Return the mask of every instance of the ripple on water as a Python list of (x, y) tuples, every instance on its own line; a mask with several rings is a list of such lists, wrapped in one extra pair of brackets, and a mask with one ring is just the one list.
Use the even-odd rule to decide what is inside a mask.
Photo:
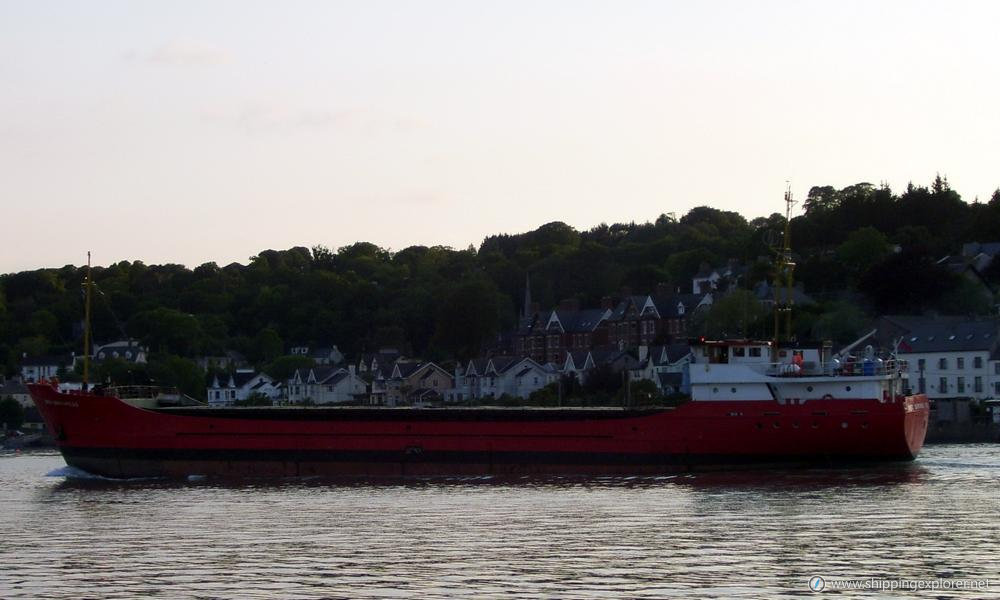
[(224, 482), (209, 479), (110, 481), (65, 468), (57, 454), (0, 456), (0, 598), (136, 597), (141, 596), (212, 598), (451, 597), (475, 591), (480, 597), (641, 597), (750, 598), (804, 595), (809, 577), (998, 578), (1000, 452), (995, 446), (933, 446), (915, 464), (867, 469), (715, 473), (642, 478), (532, 479), (459, 478), (427, 481), (339, 482), (318, 479)]

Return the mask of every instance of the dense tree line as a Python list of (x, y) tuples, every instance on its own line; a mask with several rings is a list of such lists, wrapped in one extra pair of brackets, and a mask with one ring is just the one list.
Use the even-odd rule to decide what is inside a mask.
[[(432, 359), (471, 357), (516, 323), (528, 273), (532, 295), (543, 307), (571, 297), (590, 307), (628, 287), (636, 293), (650, 293), (661, 283), (689, 292), (691, 278), (704, 262), (717, 265), (732, 257), (752, 267), (742, 283), (746, 288), (768, 276), (769, 243), (785, 227), (782, 214), (749, 220), (734, 212), (699, 206), (678, 219), (666, 214), (650, 223), (602, 224), (583, 232), (557, 221), (523, 234), (490, 236), (476, 249), (413, 246), (394, 253), (364, 241), (334, 250), (323, 246), (263, 251), (244, 264), (185, 266), (124, 261), (92, 271), (96, 285), (92, 323), (96, 341), (135, 337), (148, 346), (161, 378), (198, 379), (188, 358), (236, 349), (257, 365), (274, 364), (292, 343), (335, 343), (349, 356), (387, 346)], [(993, 300), (969, 288), (973, 283), (935, 263), (943, 255), (957, 253), (964, 241), (1000, 241), (1000, 189), (985, 203), (966, 203), (939, 175), (929, 187), (911, 185), (901, 194), (865, 182), (839, 190), (826, 186), (812, 188), (791, 225), (797, 278), (820, 304), (797, 314), (796, 329), (801, 335), (844, 338), (854, 334), (870, 316), (883, 312), (983, 313), (992, 310)], [(0, 362), (8, 374), (16, 371), (20, 356), (80, 350), (84, 267), (66, 266), (0, 275)], [(700, 325), (707, 329), (720, 324), (765, 336), (770, 319), (748, 308), (746, 295), (737, 295)], [(994, 286), (1000, 281), (1000, 264), (982, 275)]]

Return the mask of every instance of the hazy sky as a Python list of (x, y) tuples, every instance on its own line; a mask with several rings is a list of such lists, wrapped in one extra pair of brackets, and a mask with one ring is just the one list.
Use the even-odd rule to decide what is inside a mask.
[(705, 204), (755, 217), (781, 210), (786, 179), (800, 200), (811, 186), (885, 181), (899, 191), (911, 180), (925, 185), (940, 171), (967, 200), (986, 200), (1000, 184), (1000, 2), (634, 2), (533, 1), (181, 2), (0, 0), (0, 195), (2, 222), (0, 272), (82, 263), (89, 248), (97, 264), (139, 259), (149, 263), (243, 262), (262, 249), (323, 244), (333, 248), (363, 239), (396, 250), (415, 244), (465, 247), (492, 233), (525, 231), (557, 219), (584, 230), (601, 222), (644, 221)]

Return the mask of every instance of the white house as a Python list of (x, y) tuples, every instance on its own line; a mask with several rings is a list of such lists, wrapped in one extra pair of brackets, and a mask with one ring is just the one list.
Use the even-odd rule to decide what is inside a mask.
[(997, 342), (1000, 320), (945, 316), (929, 317), (887, 316), (880, 320), (880, 330), (890, 330), (892, 341), (898, 344), (898, 356), (908, 361), (910, 387), (914, 392), (925, 393), (930, 399), (966, 397), (981, 400), (1000, 397), (1000, 347)]
[(667, 395), (678, 393), (690, 393), (690, 384), (687, 365), (691, 362), (692, 356), (690, 348), (687, 344), (672, 344), (660, 346), (639, 347), (639, 362), (638, 366), (629, 370), (630, 380), (647, 379), (654, 382), (662, 394)]
[(445, 395), (448, 400), (458, 402), (473, 399), (499, 398), (503, 394), (526, 399), (531, 393), (557, 381), (560, 375), (559, 371), (554, 365), (543, 365), (528, 357), (520, 358), (505, 356), (496, 356), (491, 358), (470, 360), (465, 367), (456, 369), (454, 388)]
[(305, 356), (312, 359), (318, 365), (337, 365), (343, 362), (344, 357), (336, 345), (329, 346), (313, 347), (304, 345), (290, 347), (290, 354), (298, 356)]
[(340, 404), (361, 401), (367, 396), (367, 387), (364, 381), (357, 376), (354, 366), (350, 365), (347, 369), (327, 366), (296, 370), (287, 385), (289, 403), (299, 403), (307, 400), (317, 404)]
[(0, 399), (8, 397), (12, 397), (20, 405), (24, 408), (32, 407), (33, 403), (26, 387), (21, 381), (14, 380), (0, 382)]
[(23, 354), (21, 364), (21, 380), (26, 383), (37, 382), (43, 379), (50, 379), (57, 376), (60, 369), (72, 369), (74, 365), (75, 355), (44, 356), (30, 357)]
[(256, 394), (262, 395), (274, 400), (280, 396), (280, 388), (271, 377), (263, 373), (257, 373), (252, 370), (240, 369), (230, 375), (215, 375), (207, 388), (207, 399), (210, 406), (230, 406), (239, 401), (246, 401), (251, 395)]
[(93, 351), (94, 360), (99, 361), (118, 359), (128, 362), (141, 364), (147, 362), (147, 349), (134, 340), (119, 340), (108, 344), (97, 346)]

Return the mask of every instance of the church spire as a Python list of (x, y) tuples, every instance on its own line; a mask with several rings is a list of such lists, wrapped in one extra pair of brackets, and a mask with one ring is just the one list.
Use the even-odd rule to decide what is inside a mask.
[(530, 277), (528, 273), (526, 273), (526, 283), (524, 301), (524, 305), (523, 310), (522, 317), (526, 318), (531, 316), (532, 302), (531, 298), (530, 285)]

